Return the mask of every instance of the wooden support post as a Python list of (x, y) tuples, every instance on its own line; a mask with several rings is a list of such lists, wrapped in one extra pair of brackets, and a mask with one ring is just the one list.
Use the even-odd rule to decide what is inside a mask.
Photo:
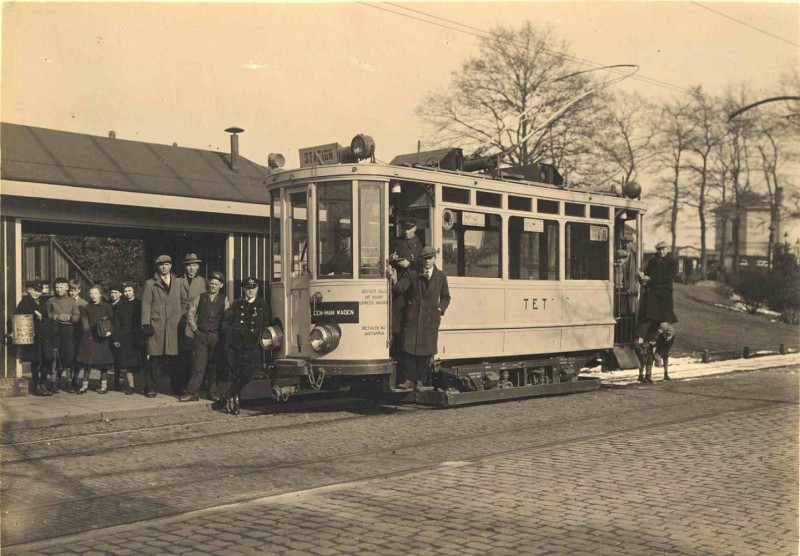
[(784, 355), (788, 354), (787, 353), (786, 347), (785, 343), (780, 343), (779, 348), (779, 354)]
[(701, 359), (702, 363), (709, 363), (710, 361), (710, 356), (709, 351), (708, 349), (704, 349), (702, 353), (702, 357)]
[(744, 346), (742, 350), (742, 358), (746, 359), (749, 358), (750, 358), (751, 352), (750, 354), (750, 349), (748, 346)]

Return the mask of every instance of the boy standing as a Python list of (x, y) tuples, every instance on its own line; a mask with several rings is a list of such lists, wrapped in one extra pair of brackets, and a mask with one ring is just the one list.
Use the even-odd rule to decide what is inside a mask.
[(54, 282), (55, 295), (47, 301), (47, 308), (51, 324), (51, 331), (54, 347), (55, 362), (52, 368), (53, 372), (50, 376), (48, 388), (51, 393), (58, 393), (62, 375), (67, 370), (67, 381), (66, 390), (69, 394), (75, 392), (70, 374), (75, 363), (76, 346), (75, 331), (76, 326), (80, 321), (80, 312), (76, 301), (68, 295), (69, 284), (67, 278), (59, 277)]

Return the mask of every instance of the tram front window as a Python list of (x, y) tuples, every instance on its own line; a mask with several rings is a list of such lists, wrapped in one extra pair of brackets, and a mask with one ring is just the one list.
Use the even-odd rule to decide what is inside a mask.
[(317, 260), (319, 265), (318, 274), (319, 278), (344, 277), (352, 277), (353, 267), (352, 242), (352, 184), (349, 180), (348, 181), (326, 182), (317, 184), (317, 203), (318, 207), (317, 220), (318, 255)]
[(291, 236), (292, 276), (298, 277), (307, 273), (308, 250), (308, 227), (307, 204), (307, 192), (290, 193)]

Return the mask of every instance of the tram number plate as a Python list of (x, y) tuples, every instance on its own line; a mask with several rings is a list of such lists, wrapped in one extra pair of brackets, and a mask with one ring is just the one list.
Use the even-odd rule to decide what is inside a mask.
[(312, 305), (312, 313), (311, 318), (312, 324), (351, 323), (359, 323), (359, 302), (319, 302)]
[(335, 164), (339, 164), (339, 155), (342, 148), (337, 142), (332, 144), (323, 145), (307, 148), (299, 149), (300, 163), (301, 167), (305, 167), (318, 165)]

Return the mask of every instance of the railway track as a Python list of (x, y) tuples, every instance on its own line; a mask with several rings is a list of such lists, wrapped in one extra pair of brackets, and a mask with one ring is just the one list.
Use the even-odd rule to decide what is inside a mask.
[[(524, 420), (501, 430), (488, 423), (459, 433), (429, 434), (420, 439), (412, 434), (387, 443), (374, 438), (372, 446), (359, 444), (330, 450), (322, 435), (335, 436), (338, 427), (354, 427), (353, 419), (361, 426), (387, 428), (385, 416), (394, 421), (419, 422), (421, 417), (442, 417), (457, 422), (457, 412), (406, 412), (401, 414), (341, 417), (309, 423), (254, 428), (235, 432), (241, 440), (246, 432), (273, 438), (291, 433), (302, 433), (317, 427), (321, 437), (313, 454), (233, 468), (225, 465), (181, 479), (169, 473), (153, 484), (98, 494), (72, 496), (65, 499), (14, 505), (10, 512), (4, 510), (4, 551), (27, 550), (35, 546), (18, 537), (9, 522), (35, 516), (50, 523), (65, 522), (53, 529), (63, 534), (84, 534), (78, 525), (70, 528), (67, 520), (59, 516), (76, 516), (91, 508), (104, 516), (103, 523), (86, 522), (97, 530), (112, 528), (145, 526), (156, 514), (160, 523), (166, 518), (181, 520), (198, 512), (221, 511), (232, 504), (248, 504), (310, 489), (340, 487), (353, 481), (364, 482), (405, 473), (417, 473), (436, 468), (443, 462), (459, 461), (463, 464), (534, 449), (545, 449), (578, 442), (590, 442), (614, 436), (710, 419), (733, 410), (743, 414), (786, 405), (784, 400), (700, 396), (670, 387), (671, 400), (645, 410), (639, 407), (626, 411), (610, 410), (592, 414), (592, 422), (577, 427), (555, 415), (552, 419)], [(203, 434), (192, 438), (153, 439), (141, 437), (139, 444), (115, 447), (112, 451), (134, 450), (171, 442), (175, 444), (171, 451), (181, 453), (191, 449), (190, 443), (229, 436), (231, 431), (197, 431)], [(49, 454), (45, 456), (5, 462), (4, 475), (12, 476), (26, 465), (44, 464), (53, 467), (68, 466), (74, 454)], [(227, 485), (226, 494), (198, 500), (192, 504), (162, 506), (159, 502), (181, 492), (199, 492), (221, 484)], [(165, 427), (151, 427), (146, 435), (162, 434)], [(105, 509), (121, 507), (131, 510), (115, 514)], [(50, 538), (45, 531), (36, 535), (38, 541)], [(200, 430), (218, 422), (196, 423)], [(288, 476), (305, 478), (283, 483)]]

